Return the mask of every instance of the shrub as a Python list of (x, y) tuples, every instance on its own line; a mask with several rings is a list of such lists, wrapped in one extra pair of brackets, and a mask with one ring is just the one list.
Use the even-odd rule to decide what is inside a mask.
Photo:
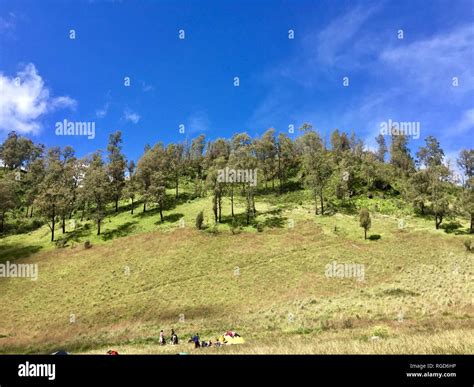
[(203, 211), (200, 211), (196, 217), (196, 221), (195, 224), (197, 229), (202, 229), (203, 224), (204, 220)]
[(206, 230), (206, 231), (210, 233), (210, 234), (217, 235), (219, 232), (217, 224), (214, 224), (214, 225)]
[(387, 338), (389, 335), (389, 331), (387, 327), (381, 326), (376, 326), (373, 328), (372, 335), (374, 336), (382, 338)]
[(231, 232), (235, 235), (236, 234), (239, 232), (239, 224), (235, 218), (233, 218), (230, 227)]
[(256, 226), (257, 231), (259, 232), (263, 232), (264, 228), (263, 224), (261, 223), (257, 223)]
[(472, 246), (472, 241), (469, 239), (465, 239), (464, 241), (464, 245), (467, 251), (471, 251), (472, 247), (471, 244)]
[(90, 249), (92, 246), (91, 242), (88, 240), (84, 242), (84, 248), (86, 249)]
[(367, 239), (367, 230), (370, 229), (371, 225), (371, 220), (369, 210), (366, 208), (362, 208), (359, 215), (360, 217), (360, 225), (363, 229), (364, 227), (364, 239)]

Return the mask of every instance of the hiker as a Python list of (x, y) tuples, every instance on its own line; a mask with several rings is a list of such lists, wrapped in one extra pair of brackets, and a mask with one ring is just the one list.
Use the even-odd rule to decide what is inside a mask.
[(193, 338), (193, 341), (195, 345), (195, 348), (200, 348), (201, 344), (200, 346), (200, 340), (198, 332)]
[(225, 335), (228, 336), (233, 337), (231, 338), (236, 337), (240, 337), (240, 335), (234, 331), (227, 331)]
[(163, 330), (160, 331), (159, 341), (160, 345), (165, 345), (166, 343), (166, 342)]
[(111, 350), (107, 351), (107, 354), (110, 355), (118, 355), (120, 354), (116, 351), (114, 350)]
[(178, 337), (174, 331), (174, 329), (172, 329), (171, 332), (171, 344), (173, 345), (177, 345), (178, 343)]

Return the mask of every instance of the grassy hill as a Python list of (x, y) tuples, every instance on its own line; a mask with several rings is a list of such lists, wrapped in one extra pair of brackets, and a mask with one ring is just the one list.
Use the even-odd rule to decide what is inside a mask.
[[(112, 347), (122, 353), (339, 353), (474, 353), (473, 305), (473, 255), (465, 250), (462, 241), (468, 237), (450, 230), (435, 230), (432, 220), (407, 216), (411, 212), (394, 199), (358, 199), (353, 201), (354, 209), (367, 204), (372, 210), (372, 240), (364, 240), (355, 211), (316, 217), (307, 191), (298, 191), (279, 196), (271, 194), (257, 197), (259, 233), (255, 224), (231, 231), (230, 213), (224, 213), (224, 224), (213, 226), (210, 198), (188, 199), (185, 193), (179, 202), (165, 213), (165, 220), (162, 224), (155, 209), (143, 213), (138, 205), (132, 217), (126, 204), (105, 220), (102, 236), (95, 236), (95, 226), (89, 221), (76, 221), (76, 230), (69, 226), (66, 235), (65, 248), (57, 248), (49, 242), (49, 229), (45, 226), (25, 234), (7, 236), (0, 239), (0, 262), (38, 263), (39, 280), (0, 278), (0, 353), (42, 353), (64, 348), (74, 353), (103, 353)], [(195, 350), (185, 341), (197, 331), (205, 339), (214, 337), (229, 329), (237, 330), (246, 340), (245, 345)], [(325, 266), (332, 261), (365, 265), (364, 279), (326, 277)], [(182, 342), (178, 347), (157, 345), (161, 328), (168, 335), (171, 328), (176, 330)], [(206, 230), (197, 230), (194, 226), (195, 215), (204, 208)], [(238, 203), (236, 213), (243, 213), (243, 203)], [(84, 240), (92, 242), (92, 248), (84, 249)], [(406, 227), (399, 228), (399, 219), (404, 219)]]

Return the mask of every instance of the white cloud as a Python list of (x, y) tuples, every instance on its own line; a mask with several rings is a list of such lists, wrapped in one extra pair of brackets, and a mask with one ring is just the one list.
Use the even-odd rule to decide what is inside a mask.
[(61, 108), (75, 108), (77, 102), (68, 96), (50, 97), (50, 91), (39, 74), (34, 64), (28, 63), (22, 70), (18, 72), (16, 77), (9, 77), (0, 72), (0, 131), (10, 131), (14, 130), (20, 133), (37, 133), (41, 128), (41, 118), (48, 113)]
[(137, 124), (139, 121), (141, 117), (141, 116), (136, 113), (131, 111), (127, 109), (127, 110), (124, 111), (124, 115), (123, 118), (127, 121), (134, 123), (132, 124)]

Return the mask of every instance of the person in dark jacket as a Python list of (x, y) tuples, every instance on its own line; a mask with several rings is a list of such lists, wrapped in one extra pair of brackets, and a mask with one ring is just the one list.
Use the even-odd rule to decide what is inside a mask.
[(198, 332), (193, 338), (193, 341), (195, 345), (195, 348), (200, 348), (201, 344), (200, 346), (200, 340)]
[(174, 329), (172, 329), (171, 332), (171, 344), (173, 345), (177, 345), (178, 343), (178, 337), (174, 331)]

